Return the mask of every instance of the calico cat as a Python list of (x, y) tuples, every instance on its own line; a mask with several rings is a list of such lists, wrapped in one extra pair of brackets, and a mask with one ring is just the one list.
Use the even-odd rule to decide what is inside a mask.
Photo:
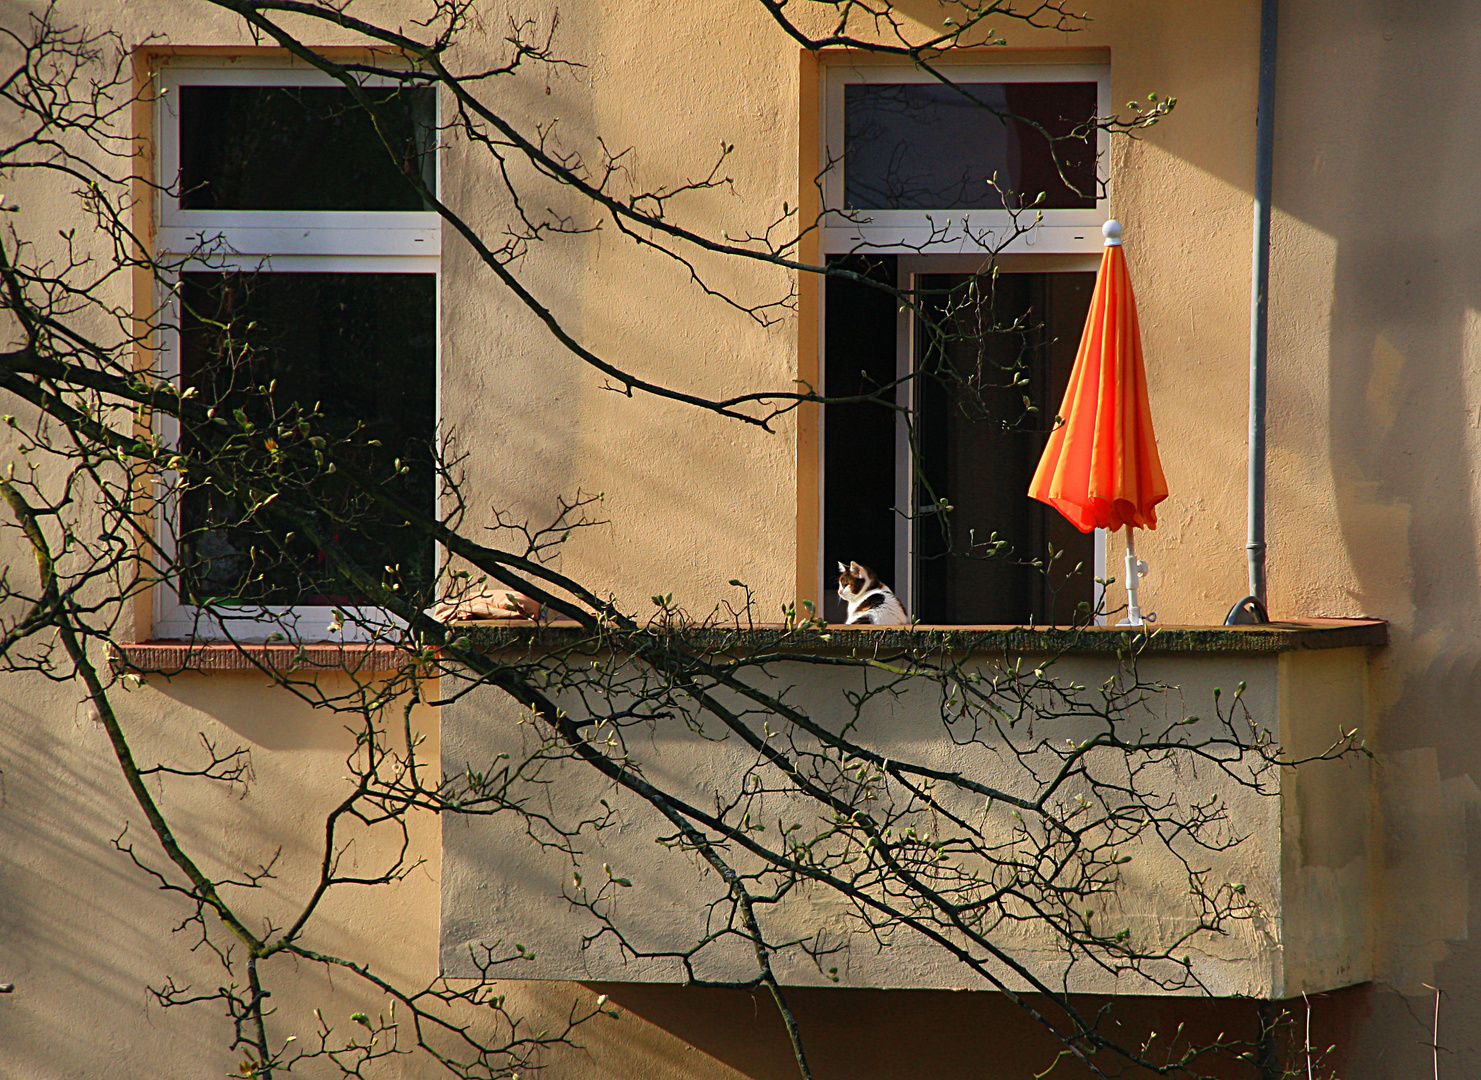
[(847, 605), (846, 625), (868, 624), (879, 625), (909, 625), (910, 620), (901, 602), (894, 594), (871, 570), (856, 562), (845, 564), (839, 561), (838, 595)]

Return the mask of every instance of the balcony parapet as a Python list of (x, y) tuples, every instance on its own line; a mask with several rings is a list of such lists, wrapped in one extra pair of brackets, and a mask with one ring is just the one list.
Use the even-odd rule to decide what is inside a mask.
[[(1329, 746), (1371, 728), (1370, 656), (1387, 642), (1387, 624), (1376, 620), (1315, 619), (1246, 627), (1053, 628), (1031, 627), (805, 628), (766, 627), (645, 630), (611, 637), (572, 625), (462, 625), (474, 644), (515, 664), (565, 654), (565, 669), (625, 670), (608, 659), (626, 649), (679, 649), (731, 659), (825, 724), (848, 724), (852, 738), (887, 760), (915, 760), (942, 771), (1012, 781), (1014, 746), (989, 729), (964, 742), (943, 729), (940, 690), (929, 685), (873, 697), (854, 723), (839, 703), (857, 700), (873, 665), (816, 664), (819, 656), (843, 655), (877, 662), (908, 654), (927, 663), (944, 654), (965, 673), (1052, 670), (1056, 682), (1094, 702), (1105, 688), (1128, 682), (1158, 689), (1127, 705), (1128, 726), (1201, 735), (1230, 700), (1299, 767), (1272, 766), (1259, 794), (1218, 768), (1166, 766), (1141, 773), (1155, 795), (1222, 807), (1231, 843), (1177, 857), (1152, 842), (1129, 850), (1114, 903), (1119, 920), (1149, 941), (1175, 940), (1190, 927), (1181, 856), (1196, 860), (1209, 883), (1237, 883), (1251, 914), (1189, 944), (1186, 960), (1201, 989), (1149, 990), (1144, 982), (1084, 965), (1068, 971), (1054, 936), (1030, 920), (1003, 932), (1005, 954), (1051, 983), (1065, 977), (1074, 992), (1132, 994), (1167, 992), (1282, 999), (1371, 979), (1369, 910), (1377, 864), (1366, 755), (1324, 758)], [(574, 858), (589, 878), (601, 866), (630, 879), (617, 907), (630, 939), (648, 945), (703, 936), (714, 883), (696, 872), (691, 857), (665, 841), (672, 826), (641, 817), (635, 803), (581, 763), (561, 759), (541, 766), (540, 807), (561, 820), (580, 821), (605, 804), (624, 816), (622, 826), (570, 838), (568, 851), (544, 850), (500, 818), (468, 820), (443, 829), (441, 956), (446, 975), (473, 975), (479, 942), (519, 940), (535, 957), (503, 977), (631, 982), (683, 982), (686, 973), (673, 958), (628, 955), (610, 936), (591, 938), (592, 926), (566, 899)], [(851, 922), (847, 906), (824, 892), (800, 888), (769, 914), (783, 937), (825, 932), (836, 949), (831, 976), (797, 955), (776, 958), (777, 977), (788, 984), (896, 988), (984, 988), (940, 949), (909, 933), (890, 934), (887, 946)], [(636, 766), (651, 770), (691, 806), (740, 797), (732, 789), (755, 765), (755, 754), (696, 715), (675, 715), (655, 719), (627, 744)], [(525, 758), (537, 728), (514, 702), (491, 686), (443, 687), (442, 764), (445, 777)], [(747, 960), (716, 958), (703, 977), (719, 980), (748, 978)], [(774, 820), (808, 812), (789, 795), (775, 794), (766, 811)], [(590, 703), (574, 696), (561, 704), (576, 714)]]

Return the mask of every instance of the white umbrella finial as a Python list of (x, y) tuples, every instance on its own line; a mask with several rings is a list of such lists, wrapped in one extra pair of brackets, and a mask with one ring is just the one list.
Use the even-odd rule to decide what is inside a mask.
[(1110, 219), (1105, 222), (1101, 230), (1105, 239), (1105, 246), (1118, 246), (1122, 244), (1122, 236), (1123, 230), (1122, 225), (1117, 219)]

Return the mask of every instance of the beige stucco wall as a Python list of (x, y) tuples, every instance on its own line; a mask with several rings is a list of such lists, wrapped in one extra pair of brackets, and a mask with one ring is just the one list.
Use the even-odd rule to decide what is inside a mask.
[[(1272, 523), (1278, 534), (1317, 541), (1282, 540), (1272, 588), (1303, 607), (1367, 611), (1394, 620), (1394, 643), (1375, 672), (1379, 799), (1386, 867), (1376, 897), (1381, 915), (1378, 949), (1381, 977), (1405, 993), (1431, 998), (1425, 984), (1442, 988), (1456, 1012), (1440, 1036), (1472, 1070), (1481, 1046), (1475, 981), (1481, 958), (1469, 934), (1470, 884), (1480, 870), (1473, 832), (1481, 754), (1474, 735), (1481, 702), (1477, 697), (1477, 413), (1481, 377), (1475, 329), (1479, 275), (1472, 244), (1478, 218), (1470, 179), (1477, 169), (1476, 89), (1463, 74), (1477, 62), (1477, 13), (1465, 4), (1438, 4), (1396, 14), (1391, 6), (1365, 3), (1338, 13), (1333, 7), (1294, 5), (1285, 22), (1275, 185), (1279, 227), (1273, 261), (1274, 342), (1280, 363), (1271, 394), (1286, 404), (1273, 416), (1272, 439), (1282, 463), (1274, 472)], [(1377, 1056), (1413, 1024), (1390, 999), (1382, 999), (1362, 1033), (1360, 1053)], [(1380, 119), (1395, 88), (1411, 83), (1426, 87), (1420, 115), (1393, 127)]]
[[(44, 1077), (108, 1075), (198, 1076), (233, 1072), (242, 1057), (229, 1053), (219, 1028), (196, 1007), (160, 1010), (146, 989), (169, 980), (209, 991), (224, 981), (218, 963), (190, 953), (191, 931), (171, 932), (190, 912), (178, 898), (160, 893), (112, 844), (121, 834), (152, 867), (169, 868), (121, 779), (105, 734), (84, 703), (40, 679), (7, 675), (0, 724), (4, 734), (3, 860), (0, 864), (0, 962), (16, 988), (0, 1014), (0, 1061), (7, 1076)], [(121, 695), (121, 714), (141, 760), (187, 761), (202, 753), (198, 732), (222, 747), (248, 747), (254, 776), (246, 791), (179, 779), (151, 785), (163, 798), (180, 841), (215, 874), (268, 864), (279, 849), (278, 876), (256, 897), (237, 897), (252, 914), (282, 922), (304, 896), (316, 870), (318, 837), (303, 825), (332, 806), (353, 742), (338, 722), (263, 686), (259, 676), (188, 677)], [(435, 935), (438, 852), (435, 821), (413, 824), (414, 848), (427, 863), (395, 887), (336, 899), (326, 921), (325, 948), (363, 952), (398, 978), (427, 981), (437, 970), (428, 935)], [(305, 971), (282, 987), (283, 1003), (308, 1035), (308, 1007), (335, 1002), (335, 1011), (383, 1007), (370, 996), (334, 994), (325, 973)], [(394, 849), (362, 847), (356, 856), (368, 868)], [(436, 745), (436, 720), (423, 710), (417, 727)]]
[[(1474, 71), (1481, 28), (1473, 5), (1287, 0), (1281, 29), (1271, 347), (1270, 599), (1276, 615), (1367, 614), (1392, 620), (1395, 638), (1370, 675), (1377, 788), (1371, 808), (1384, 865), (1368, 886), (1344, 876), (1350, 853), (1332, 847), (1312, 857), (1333, 897), (1368, 890), (1376, 980), (1407, 995), (1437, 984), (1449, 995), (1444, 1040), (1461, 1062), (1481, 1051), (1481, 953), (1469, 937), (1470, 883), (1481, 871), (1472, 831), (1481, 765), (1476, 491), (1481, 378), (1473, 181), (1481, 148)], [(1167, 622), (1213, 622), (1243, 590), (1244, 410), (1257, 4), (1087, 3), (1096, 21), (1076, 36), (1003, 27), (1013, 44), (1109, 47), (1113, 102), (1170, 92), (1180, 99), (1172, 120), (1113, 153), (1111, 208), (1126, 224), (1159, 434), (1171, 488), (1161, 528), (1138, 545), (1153, 567), (1143, 600)], [(746, 579), (771, 611), (794, 595), (796, 502), (793, 422), (768, 435), (674, 406), (612, 394), (494, 288), (460, 244), (448, 240), (444, 281), (443, 415), (467, 448), (473, 525), (492, 502), (519, 516), (549, 514), (555, 492), (604, 491), (607, 527), (574, 540), (562, 566), (636, 604), (658, 590), (703, 613), (729, 577)], [(123, 862), (109, 842), (135, 813), (73, 688), (7, 675), (3, 685), (0, 822), (0, 979), (19, 986), (0, 1000), (0, 1071), (10, 1075), (202, 1075), (236, 1068), (214, 1025), (151, 1005), (143, 987), (169, 974), (211, 978), (165, 934), (181, 910)], [(639, 183), (705, 173), (721, 140), (734, 143), (734, 188), (691, 198), (674, 209), (712, 232), (762, 226), (783, 200), (797, 200), (797, 52), (754, 5), (599, 4), (561, 5), (564, 50), (589, 65), (512, 93), (531, 119), (560, 117), (560, 139), (592, 156), (598, 132), (614, 147), (632, 145)], [(798, 364), (794, 322), (763, 328), (694, 293), (680, 268), (648, 256), (609, 229), (531, 251), (517, 269), (575, 333), (620, 363), (702, 393), (789, 384)], [(260, 779), (246, 800), (191, 794), (176, 808), (184, 832), (252, 858), (283, 843), (287, 875), (311, 856), (304, 809), (337, 781), (343, 749), (330, 725), (248, 678), (213, 675), (143, 688), (126, 700), (132, 732), (173, 752), (204, 731), (251, 746)], [(568, 1064), (563, 1075), (780, 1076), (775, 1044), (711, 1036), (685, 1021), (688, 1004), (654, 996)], [(347, 904), (329, 935), (378, 950), (388, 968), (422, 976), (434, 970), (438, 913), (435, 834), (419, 825), (427, 865), (387, 899)], [(71, 0), (63, 15), (119, 30), (131, 44), (156, 34), (175, 44), (249, 44), (227, 15), (182, 0)], [(1398, 1075), (1429, 1052), (1408, 1009), (1387, 991), (1371, 995), (1343, 1036), (1357, 1077)], [(476, 223), (497, 223), (502, 206), (457, 144), (446, 155), (444, 190)], [(45, 236), (75, 217), (59, 195), (19, 185), (17, 227)], [(820, 996), (814, 1019), (840, 1054), (860, 1053), (859, 1012)], [(724, 285), (766, 298), (786, 284), (767, 271), (721, 269)], [(949, 1006), (902, 994), (882, 1011), (926, 1027)], [(490, 4), (468, 55), (494, 48), (504, 23)], [(519, 991), (559, 1014), (579, 988), (550, 986)], [(754, 1013), (716, 1006), (714, 1024), (745, 1030)], [(404, 18), (409, 5), (385, 0), (356, 11)], [(901, 8), (933, 26), (940, 9), (923, 1)], [(0, 13), (12, 24), (38, 4), (10, 3)], [(330, 993), (317, 974), (303, 973), (308, 991)], [(331, 997), (345, 1016), (360, 1003)]]

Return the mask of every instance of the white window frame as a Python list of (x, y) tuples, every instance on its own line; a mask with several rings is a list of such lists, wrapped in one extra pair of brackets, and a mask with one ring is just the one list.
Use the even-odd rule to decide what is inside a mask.
[[(172, 189), (179, 175), (178, 89), (184, 85), (343, 86), (321, 71), (287, 59), (191, 58), (160, 68), (154, 119), (157, 146), (156, 255), (167, 260), (191, 256), (209, 242), (210, 252), (179, 264), (179, 272), (218, 272), (236, 270), (268, 272), (426, 273), (436, 280), (435, 299), (440, 320), (440, 216), (434, 211), (183, 211)], [(379, 608), (308, 605), (243, 605), (241, 617), (221, 617), (183, 601), (171, 580), (155, 587), (152, 636), (156, 638), (226, 639), (248, 642), (286, 637), (290, 641), (362, 641), (374, 638), (376, 626), (389, 627), (395, 620)], [(165, 559), (174, 561), (178, 520), (177, 473), (164, 476), (165, 497), (159, 501), (155, 534)], [(170, 329), (161, 343), (162, 376), (178, 382), (181, 369), (179, 333)], [(177, 281), (167, 280), (160, 298), (167, 325), (178, 328), (180, 314)], [(434, 374), (437, 430), (441, 429), (441, 340), (439, 332)], [(161, 417), (160, 433), (169, 445), (179, 443), (179, 422)], [(364, 86), (396, 86), (394, 80), (365, 78)], [(440, 195), (441, 168), (434, 173)]]
[[(1000, 246), (1004, 253), (1039, 252), (1049, 254), (1098, 253), (1103, 243), (1099, 228), (1110, 215), (1105, 198), (1098, 198), (1094, 208), (1036, 210), (1020, 215), (1020, 225), (1029, 225), (1037, 215), (1040, 220), (1024, 235), (1003, 244), (1014, 226), (1008, 210), (869, 210), (853, 212), (851, 222), (838, 213), (825, 213), (819, 233), (824, 256), (857, 252), (913, 254), (969, 254)], [(865, 83), (938, 83), (934, 75), (918, 68), (893, 65), (832, 63), (823, 72), (820, 160), (827, 168), (821, 179), (824, 208), (837, 211), (844, 203), (844, 114), (846, 85)], [(952, 63), (941, 67), (955, 81), (966, 83), (1063, 82), (1097, 82), (1097, 114), (1110, 113), (1110, 71), (1105, 63), (1034, 64)], [(1097, 136), (1097, 176), (1102, 188), (1108, 175), (1109, 138), (1103, 130)], [(932, 241), (933, 230), (941, 230), (942, 236)]]
[[(243, 211), (183, 210), (174, 191), (164, 189), (158, 197), (156, 249), (163, 254), (183, 255), (197, 250), (202, 237), (221, 237), (229, 251), (242, 256), (336, 256), (440, 258), (441, 220), (436, 211)], [(183, 85), (218, 85), (342, 87), (342, 83), (319, 70), (289, 62), (244, 65), (238, 60), (203, 60), (173, 63), (161, 69), (154, 127), (158, 135), (158, 173), (162, 187), (172, 187), (179, 174), (178, 117), (174, 109)], [(361, 84), (370, 87), (398, 85), (391, 79), (366, 77)]]

